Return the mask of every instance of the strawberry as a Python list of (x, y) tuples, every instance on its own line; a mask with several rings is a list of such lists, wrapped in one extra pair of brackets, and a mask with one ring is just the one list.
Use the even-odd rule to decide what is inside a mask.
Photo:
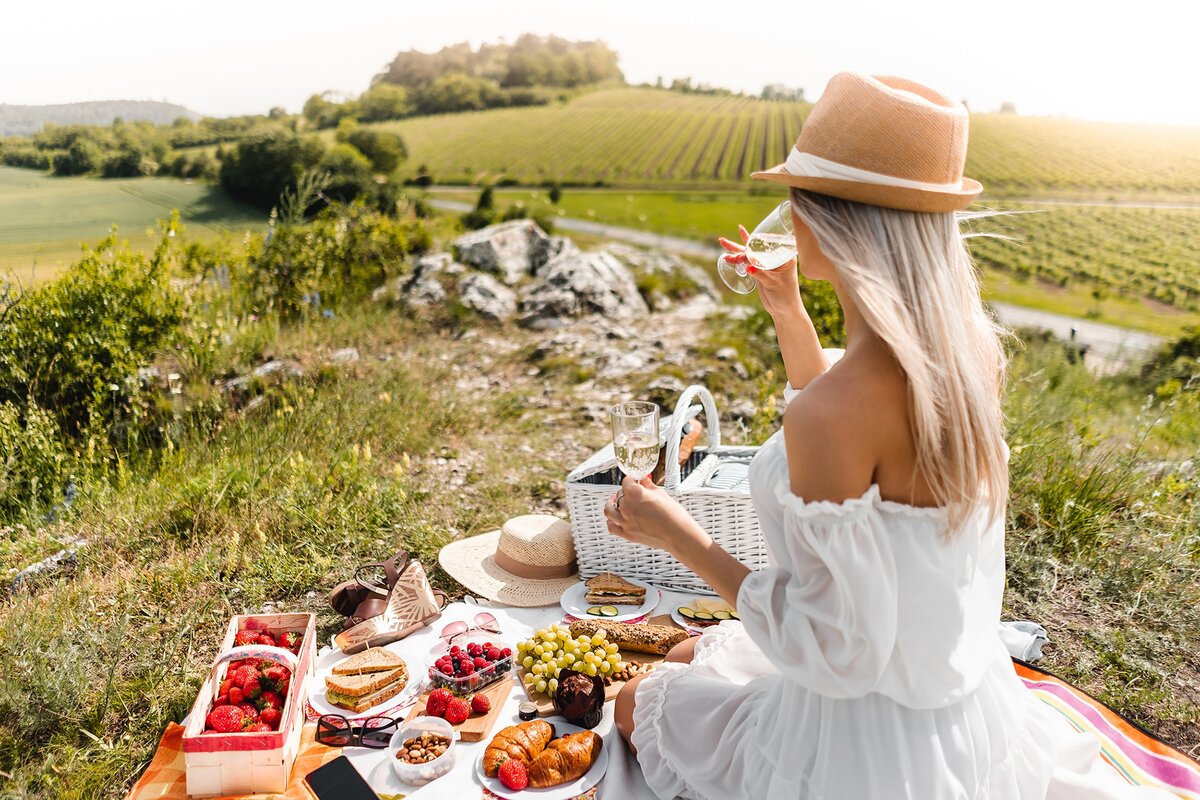
[(260, 695), (262, 691), (260, 680), (258, 676), (254, 675), (253, 677), (248, 678), (242, 688), (246, 697), (251, 700), (256, 700)]
[(254, 666), (244, 665), (238, 668), (233, 674), (232, 679), (233, 685), (238, 687), (244, 689), (248, 681), (252, 678), (257, 679), (258, 671)]
[(240, 707), (232, 705), (223, 705), (213, 709), (206, 717), (206, 726), (219, 733), (232, 733), (241, 731), (243, 726), (244, 714)]
[(282, 709), (283, 705), (283, 699), (278, 693), (271, 691), (263, 691), (256, 702), (260, 709), (268, 707), (278, 709)]
[(278, 685), (287, 675), (287, 670), (283, 666), (275, 665), (264, 670), (264, 677), (274, 685)]
[(228, 694), (229, 690), (233, 685), (232, 681), (228, 677), (220, 683), (219, 694)]
[(462, 723), (470, 716), (471, 710), (471, 706), (465, 699), (457, 697), (452, 697), (447, 704), (445, 714), (445, 719), (452, 724), (456, 725)]
[(452, 693), (446, 689), (442, 688), (432, 690), (426, 702), (426, 714), (440, 718), (445, 716), (448, 702), (453, 698)]
[(217, 696), (213, 703), (214, 706), (226, 705), (230, 704), (230, 698), (228, 693), (222, 693)]
[(475, 694), (471, 701), (471, 707), (473, 712), (481, 714), (485, 714), (489, 712), (491, 707), (489, 698), (483, 694)]
[(268, 706), (261, 711), (259, 717), (260, 722), (267, 725), (272, 730), (278, 730), (282, 719), (282, 715), (279, 709)]
[(244, 702), (243, 703), (234, 707), (238, 708), (243, 712), (243, 716), (250, 719), (252, 721), (257, 722), (259, 718), (258, 710), (252, 703)]
[(244, 690), (236, 686), (230, 688), (228, 695), (228, 702), (233, 705), (239, 705), (245, 701), (245, 695)]
[(295, 651), (298, 651), (302, 642), (302, 634), (291, 632), (282, 632), (277, 638), (276, 644), (280, 647)]
[(290, 676), (286, 677), (276, 684), (276, 690), (278, 694), (283, 697), (287, 696), (290, 685)]
[(248, 630), (240, 630), (235, 636), (234, 643), (235, 646), (244, 646), (258, 643), (259, 639), (258, 631)]
[(502, 763), (499, 768), (498, 777), (501, 783), (508, 789), (515, 791), (520, 791), (528, 785), (528, 777), (525, 765), (522, 761), (510, 758)]
[(262, 722), (258, 722), (246, 728), (246, 732), (271, 732), (273, 729), (268, 725)]
[(260, 634), (257, 638), (256, 643), (267, 646), (275, 646), (276, 640), (268, 634)]

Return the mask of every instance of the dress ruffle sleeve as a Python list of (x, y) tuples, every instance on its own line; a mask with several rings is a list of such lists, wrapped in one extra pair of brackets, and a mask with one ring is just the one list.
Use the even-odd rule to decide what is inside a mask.
[(777, 553), (773, 563), (795, 565), (794, 570), (774, 567), (751, 573), (741, 584), (737, 599), (739, 615), (750, 639), (775, 663), (784, 676), (819, 694), (834, 698), (864, 697), (880, 681), (892, 652), (897, 630), (897, 571), (890, 540), (877, 504), (878, 487), (874, 486), (863, 496), (840, 503), (806, 502), (792, 493), (786, 479), (780, 481), (775, 492), (785, 511), (785, 553)]

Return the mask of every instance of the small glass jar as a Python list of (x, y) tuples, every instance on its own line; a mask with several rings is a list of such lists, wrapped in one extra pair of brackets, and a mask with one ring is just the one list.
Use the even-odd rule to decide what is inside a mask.
[(520, 704), (518, 708), (518, 716), (523, 721), (529, 721), (534, 720), (537, 716), (537, 708), (535, 704), (526, 700)]

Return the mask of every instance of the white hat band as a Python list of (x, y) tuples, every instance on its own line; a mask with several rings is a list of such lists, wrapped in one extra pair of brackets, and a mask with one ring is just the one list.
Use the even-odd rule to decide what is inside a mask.
[(959, 192), (962, 188), (961, 182), (949, 183), (931, 183), (906, 179), (849, 166), (808, 153), (802, 152), (793, 147), (784, 166), (788, 173), (799, 176), (850, 181), (934, 192)]

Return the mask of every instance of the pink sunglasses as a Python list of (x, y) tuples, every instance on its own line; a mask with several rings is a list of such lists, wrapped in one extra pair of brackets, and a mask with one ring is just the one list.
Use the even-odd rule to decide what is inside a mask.
[(457, 621), (447, 624), (439, 634), (439, 643), (430, 651), (434, 653), (447, 651), (453, 644), (455, 639), (467, 634), (481, 631), (499, 635), (501, 630), (497, 620), (491, 613), (481, 612), (475, 616), (470, 625), (463, 621)]

